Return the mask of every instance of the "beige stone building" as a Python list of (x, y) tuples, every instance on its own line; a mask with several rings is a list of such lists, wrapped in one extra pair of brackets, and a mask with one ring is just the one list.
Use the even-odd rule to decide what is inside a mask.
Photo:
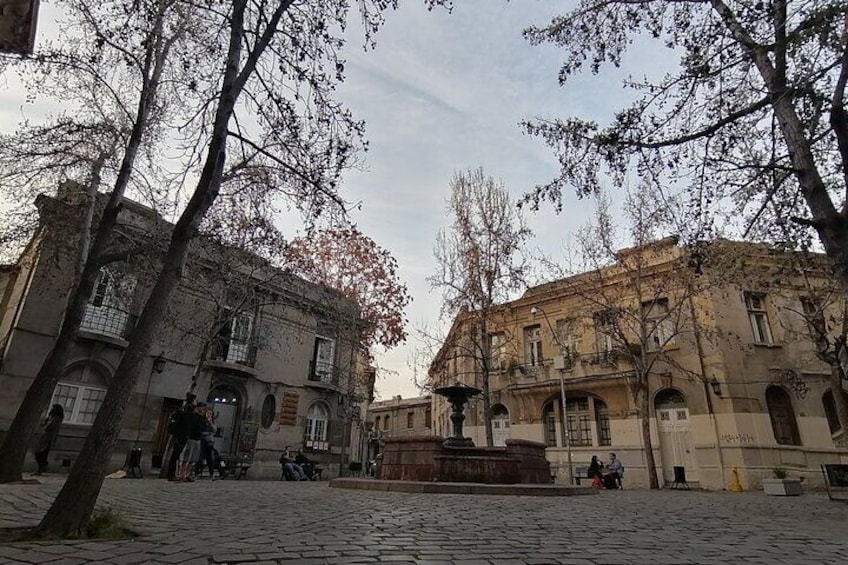
[(367, 415), (368, 427), (370, 431), (369, 454), (369, 460), (375, 458), (380, 452), (380, 440), (390, 437), (433, 436), (432, 413), (432, 401), (430, 395), (404, 399), (399, 395), (387, 400), (374, 402), (369, 405)]
[[(373, 390), (373, 373), (360, 366), (356, 339), (359, 320), (356, 305), (339, 294), (273, 268), (249, 253), (200, 241), (194, 245), (185, 276), (155, 342), (126, 414), (112, 465), (120, 469), (131, 446), (143, 449), (142, 469), (161, 466), (168, 439), (167, 421), (194, 382), (194, 391), (213, 408), (220, 433), (215, 445), (222, 455), (251, 460), (250, 478), (279, 478), (279, 456), (284, 448), (301, 449), (325, 467), (325, 477), (337, 475), (349, 460), (360, 460), (367, 441), (364, 433), (365, 411)], [(76, 234), (68, 233), (65, 218), (74, 214), (73, 189), (65, 186), (58, 199), (40, 197), (38, 204), (43, 226), (15, 264), (0, 266), (0, 345), (3, 349), (0, 376), (0, 435), (5, 431), (58, 331), (72, 271)], [(64, 405), (67, 415), (50, 462), (52, 468), (72, 462), (95, 418), (152, 282), (143, 260), (104, 266), (84, 319), (71, 359), (50, 402)], [(118, 234), (148, 242), (170, 231), (170, 225), (151, 209), (128, 201), (121, 211)]]
[[(507, 437), (543, 441), (558, 482), (568, 482), (569, 454), (573, 471), (586, 466), (593, 454), (605, 461), (613, 451), (625, 465), (625, 486), (647, 486), (648, 478), (642, 424), (647, 421), (660, 486), (674, 482), (674, 467), (683, 467), (688, 485), (711, 489), (728, 488), (736, 466), (745, 489), (754, 488), (778, 466), (806, 478), (808, 486), (821, 484), (820, 463), (848, 461), (844, 435), (835, 412), (834, 394), (846, 394), (831, 386), (831, 366), (819, 359), (809, 323), (820, 319), (832, 336), (841, 332), (843, 301), (823, 257), (779, 252), (766, 246), (722, 241), (693, 250), (668, 239), (620, 252), (614, 265), (531, 288), (519, 299), (499, 306), (486, 321), (493, 444), (501, 446)], [(482, 388), (482, 359), (467, 354), (481, 325), (473, 313), (458, 317), (431, 368), (432, 386), (461, 382)], [(484, 403), (479, 398), (468, 407), (465, 432), (479, 445), (486, 445)], [(434, 434), (449, 435), (448, 405), (441, 398), (433, 397)], [(643, 374), (646, 387), (638, 387)]]

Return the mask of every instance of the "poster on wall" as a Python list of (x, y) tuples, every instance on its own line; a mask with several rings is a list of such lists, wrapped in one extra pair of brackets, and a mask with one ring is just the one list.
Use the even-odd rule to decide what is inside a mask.
[(296, 425), (297, 419), (297, 414), (299, 399), (299, 393), (292, 391), (285, 391), (282, 395), (281, 407), (278, 420), (280, 425), (285, 425), (292, 426)]
[(31, 54), (33, 50), (39, 2), (38, 0), (0, 0), (0, 53), (9, 53), (21, 55)]
[(257, 437), (258, 427), (258, 422), (246, 420), (242, 422), (239, 439), (238, 454), (241, 458), (252, 461), (253, 460)]

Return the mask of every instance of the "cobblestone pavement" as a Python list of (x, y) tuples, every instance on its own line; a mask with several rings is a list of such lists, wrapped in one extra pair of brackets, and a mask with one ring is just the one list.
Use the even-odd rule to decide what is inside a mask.
[[(848, 563), (848, 504), (828, 501), (822, 493), (809, 493), (797, 498), (766, 497), (758, 492), (740, 494), (675, 491), (607, 491), (595, 496), (561, 497), (533, 497), (434, 495), (356, 491), (328, 488), (327, 483), (224, 481), (183, 484), (152, 480), (107, 480), (99, 504), (119, 508), (145, 535), (132, 541), (59, 542), (0, 545), (0, 563), (102, 564), (173, 563), (335, 564), (377, 562), (472, 565), (483, 564), (762, 563)], [(50, 477), (43, 485), (0, 485), (0, 527), (35, 524), (62, 483)]]

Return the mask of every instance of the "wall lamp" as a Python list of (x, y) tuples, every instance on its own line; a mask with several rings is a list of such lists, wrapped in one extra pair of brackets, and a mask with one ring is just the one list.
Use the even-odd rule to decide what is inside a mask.
[(165, 370), (166, 361), (162, 355), (163, 354), (159, 354), (153, 361), (153, 370), (157, 373), (161, 373)]
[(721, 383), (717, 380), (715, 376), (709, 381), (710, 388), (711, 387), (714, 394), (718, 397), (722, 397)]

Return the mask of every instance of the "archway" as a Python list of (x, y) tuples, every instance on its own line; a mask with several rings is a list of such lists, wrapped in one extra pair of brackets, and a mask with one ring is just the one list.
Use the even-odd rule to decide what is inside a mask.
[(241, 421), (241, 406), (243, 402), (242, 395), (235, 387), (225, 384), (220, 384), (212, 387), (207, 397), (207, 403), (214, 412), (215, 424), (218, 429), (215, 439), (215, 447), (221, 455), (232, 455), (237, 445), (238, 434)]
[(694, 481), (698, 479), (698, 470), (695, 461), (689, 410), (684, 395), (678, 390), (669, 388), (659, 392), (654, 399), (657, 427), (664, 480), (669, 483), (674, 481), (674, 467), (684, 467), (687, 480)]
[(508, 409), (502, 404), (497, 404), (491, 407), (492, 419), (492, 434), (493, 446), (500, 447), (505, 446), (505, 442), (510, 436), (510, 425)]

